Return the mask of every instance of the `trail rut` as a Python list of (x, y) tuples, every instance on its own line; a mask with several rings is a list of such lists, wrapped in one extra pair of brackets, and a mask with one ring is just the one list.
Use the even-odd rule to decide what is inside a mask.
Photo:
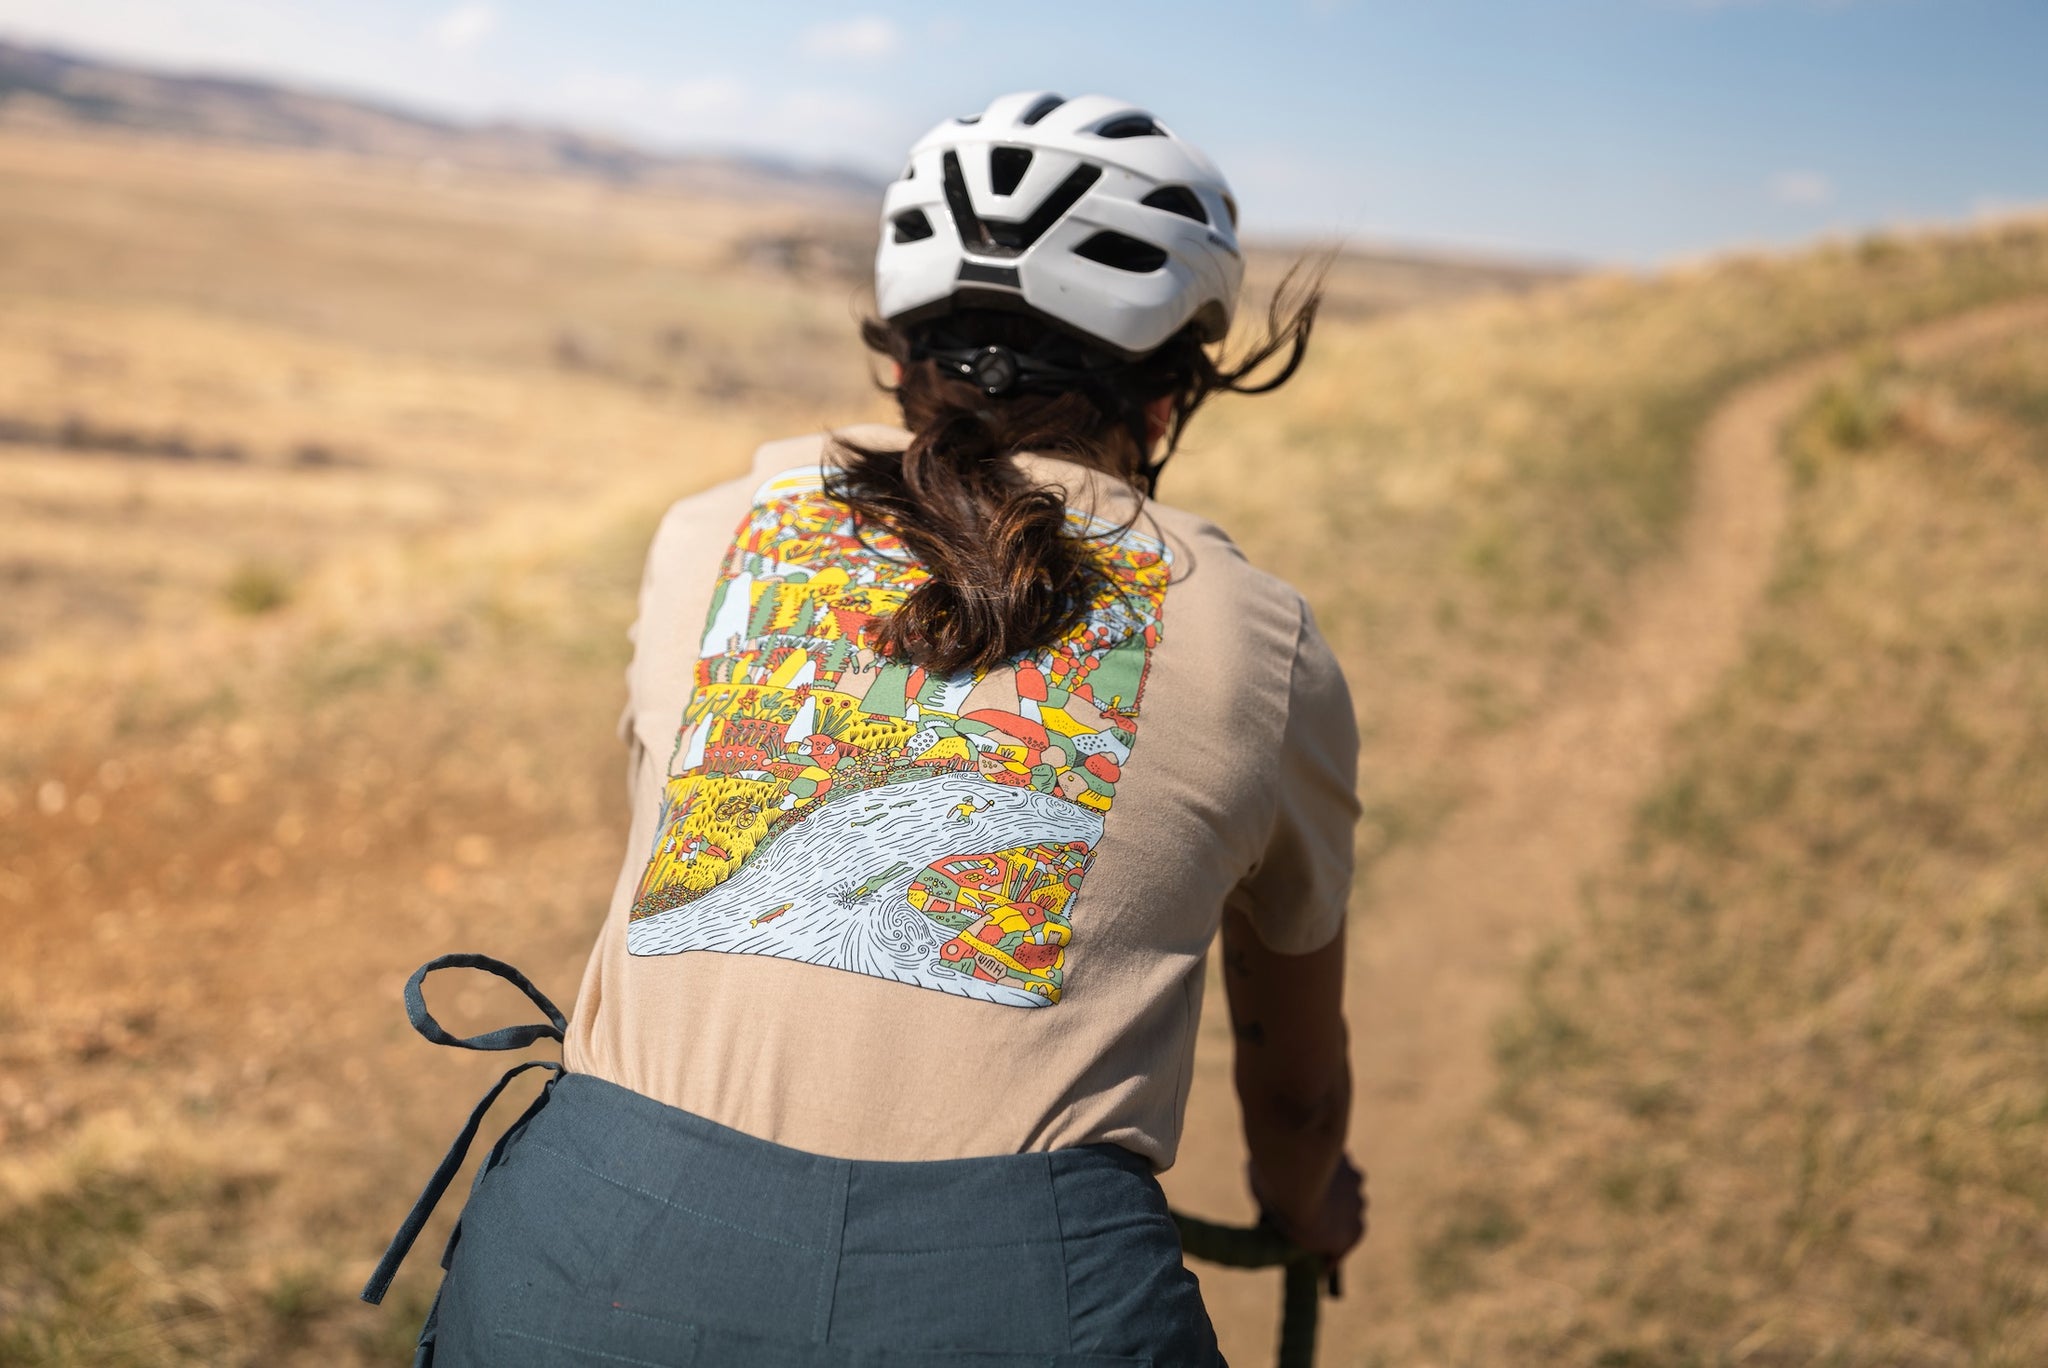
[[(1475, 795), (1427, 844), (1395, 851), (1379, 865), (1353, 924), (1347, 1004), (1356, 1076), (1353, 1147), (1371, 1173), (1372, 1235), (1348, 1267), (1346, 1298), (1326, 1306), (1323, 1362), (1336, 1365), (1407, 1318), (1415, 1302), (1413, 1246), (1424, 1203), (1439, 1186), (1445, 1151), (1484, 1103), (1495, 1077), (1490, 1048), (1492, 1025), (1514, 1000), (1522, 967), (1543, 941), (1576, 925), (1584, 881), (1618, 853), (1636, 804), (1661, 772), (1665, 736), (1739, 659), (1747, 616), (1766, 588), (1787, 507), (1786, 475), (1777, 453), (1782, 429), (1819, 384), (1851, 363), (1851, 349), (1793, 364), (1737, 390), (1715, 411), (1696, 448), (1692, 510), (1676, 553), (1641, 577), (1617, 635), (1581, 659), (1549, 710), (1476, 746), (1471, 771)], [(1248, 1219), (1221, 993), (1210, 993), (1181, 1161), (1165, 1180), (1174, 1204), (1201, 1214)], [(1278, 1304), (1278, 1277), (1198, 1268), (1230, 1360), (1247, 1367), (1270, 1361)], [(1935, 360), (2029, 327), (2048, 326), (2048, 299), (1975, 310), (1902, 333), (1892, 343), (1909, 363)]]

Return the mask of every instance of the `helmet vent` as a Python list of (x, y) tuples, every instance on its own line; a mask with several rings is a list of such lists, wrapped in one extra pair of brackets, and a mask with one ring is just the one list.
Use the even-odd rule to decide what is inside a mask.
[(1234, 232), (1238, 225), (1239, 212), (1235, 198), (1225, 193), (1222, 197), (1228, 216), (1230, 226)]
[(1064, 97), (1054, 94), (1047, 94), (1034, 103), (1023, 115), (1019, 121), (1023, 126), (1033, 126), (1066, 102)]
[(975, 212), (956, 153), (948, 150), (943, 157), (943, 184), (948, 207), (964, 247), (975, 253), (997, 256), (1016, 256), (1034, 244), (1076, 204), (1101, 175), (1101, 168), (1089, 164), (1075, 168), (1023, 223), (986, 222)]
[(911, 209), (894, 217), (892, 238), (895, 243), (906, 243), (932, 238), (934, 230), (923, 210)]
[(1015, 191), (1032, 162), (1034, 154), (1029, 149), (1013, 147), (995, 147), (990, 154), (990, 170), (992, 189), (995, 194), (1007, 196)]
[(914, 162), (906, 164), (900, 179), (905, 181), (914, 179), (916, 175), (916, 167)]
[(1208, 216), (1200, 201), (1187, 186), (1165, 186), (1150, 192), (1140, 202), (1147, 206), (1168, 211), (1204, 224), (1209, 222)]
[(1160, 248), (1115, 231), (1103, 231), (1095, 234), (1075, 249), (1076, 254), (1112, 268), (1137, 274), (1146, 274), (1160, 269), (1168, 261), (1168, 253)]
[(1121, 139), (1150, 136), (1164, 136), (1164, 132), (1149, 114), (1137, 113), (1116, 117), (1095, 130), (1097, 136), (1112, 139)]

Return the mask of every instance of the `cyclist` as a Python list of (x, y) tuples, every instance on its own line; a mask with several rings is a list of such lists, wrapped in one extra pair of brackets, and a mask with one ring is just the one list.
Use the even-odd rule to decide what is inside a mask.
[(747, 477), (678, 502), (655, 535), (642, 587), (625, 719), (634, 813), (628, 856), (566, 1031), (565, 1071), (491, 1155), (461, 1221), (420, 1360), (451, 1364), (1219, 1364), (1215, 1338), (1154, 1174), (1173, 1162), (1187, 1096), (1207, 957), (1220, 932), (1253, 1193), (1284, 1234), (1336, 1260), (1363, 1236), (1362, 1178), (1344, 1156), (1350, 1085), (1341, 1003), (1357, 741), (1347, 687), (1300, 594), (1251, 566), (1216, 526), (1152, 497), (1187, 421), (1211, 394), (1273, 389), (1301, 362), (1315, 313), (1314, 288), (1276, 295), (1265, 337), (1234, 367), (1219, 361), (1244, 274), (1230, 189), (1207, 157), (1143, 110), (1117, 99), (1024, 92), (933, 129), (886, 192), (869, 345), (891, 363), (904, 426), (854, 428), (762, 447)]

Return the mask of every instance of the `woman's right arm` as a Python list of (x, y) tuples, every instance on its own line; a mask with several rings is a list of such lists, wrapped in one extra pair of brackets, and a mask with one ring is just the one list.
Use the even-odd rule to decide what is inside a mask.
[(1288, 675), (1286, 717), (1276, 756), (1273, 819), (1256, 866), (1227, 902), (1221, 929), (1225, 984), (1235, 1036), (1235, 1080), (1243, 1112), (1254, 1195), (1286, 1234), (1305, 1247), (1335, 1260), (1356, 1244), (1364, 1233), (1363, 1177), (1344, 1156), (1352, 1093), (1343, 1005), (1345, 927), (1352, 877), (1359, 739), (1350, 695), (1338, 662), (1321, 636), (1305, 603), (1300, 603), (1297, 636)]
[(1345, 1155), (1352, 1093), (1347, 1030), (1342, 1011), (1345, 939), (1341, 931), (1324, 947), (1304, 954), (1286, 955), (1266, 946), (1242, 910), (1225, 912), (1222, 928), (1225, 985), (1235, 1042), (1234, 1075), (1250, 1157), (1249, 1176), (1253, 1192), (1266, 1215), (1296, 1244), (1336, 1261), (1362, 1240), (1366, 1225), (1363, 1177)]

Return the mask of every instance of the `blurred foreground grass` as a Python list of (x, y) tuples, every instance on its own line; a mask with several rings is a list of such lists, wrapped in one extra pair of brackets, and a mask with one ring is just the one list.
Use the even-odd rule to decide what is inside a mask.
[[(772, 212), (514, 183), (426, 187), (294, 160), (105, 149), (82, 157), (0, 139), (0, 466), (7, 583), (0, 661), (0, 1364), (403, 1363), (453, 1210), (441, 1213), (383, 1312), (352, 1295), (466, 1106), (504, 1062), (431, 1050), (405, 1028), (396, 985), (431, 953), (477, 947), (511, 958), (566, 1003), (617, 866), (624, 815), (612, 728), (640, 554), (665, 501), (739, 469), (754, 441), (870, 412), (844, 284), (759, 269), (731, 251)], [(1440, 1320), (1329, 1349), (1329, 1361), (1449, 1361), (1445, 1325), (1490, 1347), (1460, 1361), (1845, 1362), (2011, 1363), (2038, 1308), (2040, 1197), (2019, 1160), (2040, 1146), (2039, 882), (2040, 604), (2025, 553), (2040, 524), (2043, 386), (2037, 345), (1927, 377), (1880, 364), (1817, 407), (1791, 447), (1805, 482), (1769, 622), (1642, 818), (1639, 856), (1603, 884), (1596, 927), (1543, 960), (1502, 1048), (1502, 1104), (1472, 1151), (1442, 1156), (1443, 1219), (1412, 1254)], [(1793, 357), (2048, 284), (2048, 227), (2025, 224), (1712, 263), (1654, 278), (1604, 277), (1374, 319), (1336, 309), (1304, 376), (1278, 397), (1205, 414), (1164, 491), (1230, 527), (1253, 559), (1302, 584), (1343, 655), (1366, 724), (1367, 858), (1429, 834), (1468, 791), (1471, 747), (1546, 707), (1682, 528), (1699, 424), (1738, 382)], [(471, 987), (435, 1006), (459, 1030), (525, 1013), (510, 996)], [(1566, 1304), (1530, 1292), (1536, 1276), (1575, 1289)]]

